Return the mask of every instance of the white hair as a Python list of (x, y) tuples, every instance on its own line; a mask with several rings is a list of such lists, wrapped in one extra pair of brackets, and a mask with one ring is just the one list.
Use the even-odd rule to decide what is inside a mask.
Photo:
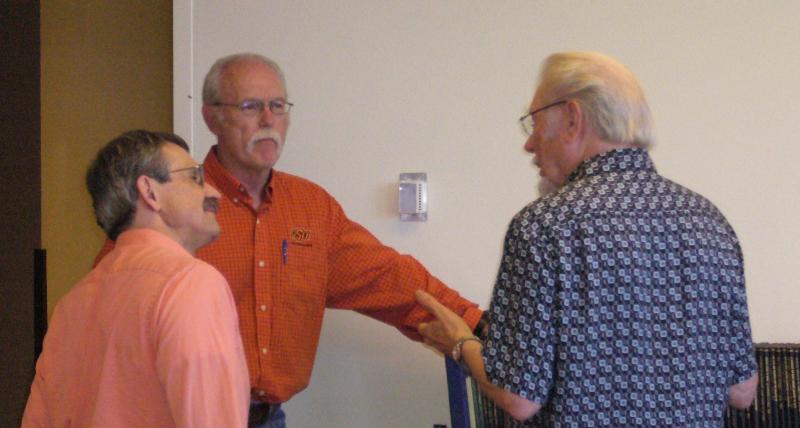
[(560, 99), (571, 99), (576, 101), (584, 108), (591, 123), (600, 136), (608, 141), (648, 148), (653, 144), (651, 113), (643, 92), (636, 78), (630, 70), (620, 63), (605, 55), (593, 52), (564, 52), (550, 55), (543, 63), (540, 74), (540, 91), (547, 103)]
[(261, 63), (267, 66), (278, 74), (281, 80), (284, 90), (286, 90), (286, 84), (284, 75), (278, 64), (274, 61), (262, 55), (254, 53), (237, 53), (220, 58), (213, 64), (206, 76), (204, 81), (202, 95), (204, 104), (209, 105), (222, 101), (219, 96), (221, 76), (227, 67), (235, 63), (249, 61)]

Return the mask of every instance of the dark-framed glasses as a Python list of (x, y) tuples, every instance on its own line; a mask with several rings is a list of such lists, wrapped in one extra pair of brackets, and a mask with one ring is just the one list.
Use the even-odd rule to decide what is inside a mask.
[(203, 186), (205, 182), (203, 166), (200, 164), (189, 167), (181, 168), (169, 171), (167, 172), (170, 174), (185, 171), (192, 171), (191, 179), (195, 181), (198, 185)]
[(525, 115), (519, 118), (520, 123), (523, 131), (528, 136), (532, 135), (535, 126), (534, 115), (540, 112), (555, 106), (567, 103), (569, 100), (559, 100), (532, 111)]
[(268, 107), (272, 114), (279, 115), (284, 115), (289, 113), (289, 112), (294, 104), (282, 99), (275, 99), (267, 101), (256, 99), (248, 99), (238, 103), (229, 103), (217, 102), (211, 105), (216, 106), (224, 106), (235, 107), (245, 115), (248, 116), (255, 116), (263, 113), (264, 109)]

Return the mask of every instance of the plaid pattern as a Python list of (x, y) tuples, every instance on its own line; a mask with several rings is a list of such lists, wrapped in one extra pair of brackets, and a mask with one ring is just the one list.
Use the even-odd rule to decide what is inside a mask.
[(229, 282), (236, 303), (254, 398), (273, 403), (285, 402), (308, 385), (318, 344), (324, 308), (350, 309), (396, 327), (405, 335), (415, 340), (422, 340), (415, 330), (420, 322), (433, 320), (425, 310), (415, 303), (414, 290), (422, 288), (433, 295), (475, 327), (482, 313), (475, 304), (464, 299), (433, 276), (415, 259), (383, 245), (363, 227), (348, 219), (337, 201), (318, 185), (299, 177), (273, 170), (262, 204), (257, 211), (253, 210), (250, 196), (236, 179), (219, 164), (214, 146), (204, 161), (207, 180), (222, 193), (217, 219), (222, 229), (219, 239), (199, 251), (197, 256), (217, 268)]

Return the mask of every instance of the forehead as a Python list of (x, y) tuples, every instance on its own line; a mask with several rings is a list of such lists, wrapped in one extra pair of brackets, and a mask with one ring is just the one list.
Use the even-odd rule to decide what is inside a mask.
[(161, 147), (161, 153), (171, 170), (175, 167), (191, 166), (195, 165), (195, 162), (188, 152), (179, 146), (168, 142)]
[(241, 61), (228, 65), (222, 74), (220, 80), (220, 91), (223, 96), (228, 96), (233, 97), (237, 101), (247, 98), (261, 98), (265, 99), (282, 98), (286, 98), (286, 92), (279, 75), (271, 68), (264, 64), (254, 61)]
[(541, 84), (540, 86), (537, 87), (532, 100), (530, 104), (530, 111), (532, 111), (539, 108), (543, 105), (544, 101), (543, 99), (544, 95), (543, 94), (544, 90)]

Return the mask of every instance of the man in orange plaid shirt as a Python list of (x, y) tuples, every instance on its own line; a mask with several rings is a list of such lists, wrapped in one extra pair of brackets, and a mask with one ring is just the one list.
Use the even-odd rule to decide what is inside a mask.
[(204, 160), (206, 179), (222, 193), (217, 217), (223, 231), (218, 240), (198, 252), (198, 257), (216, 267), (228, 280), (236, 302), (252, 390), (250, 427), (284, 427), (285, 416), (279, 406), (308, 385), (318, 344), (324, 308), (350, 309), (394, 326), (411, 339), (420, 340), (416, 326), (433, 318), (415, 302), (415, 290), (424, 289), (466, 320), (472, 328), (480, 329), (482, 313), (475, 304), (462, 298), (429, 273), (418, 261), (382, 244), (366, 229), (349, 219), (335, 199), (319, 186), (305, 179), (273, 169), (284, 146), (292, 103), (288, 101), (284, 77), (276, 62), (257, 54), (237, 54), (219, 59), (207, 74), (203, 89), (203, 118), (217, 141)]

